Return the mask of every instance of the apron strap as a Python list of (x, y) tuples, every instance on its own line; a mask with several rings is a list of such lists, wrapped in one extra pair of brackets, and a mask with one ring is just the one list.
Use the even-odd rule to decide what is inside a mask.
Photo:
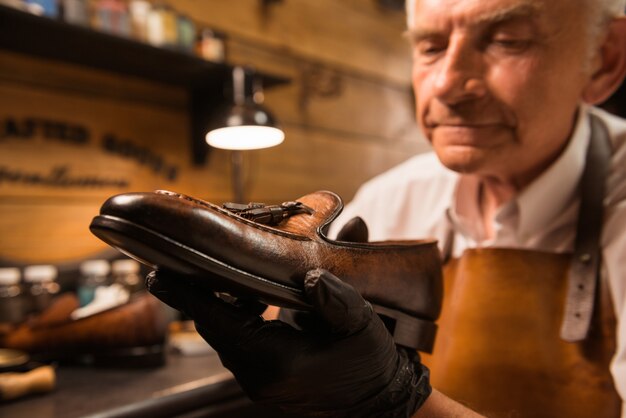
[(577, 225), (575, 247), (568, 278), (567, 292), (564, 315), (560, 333), (562, 339), (569, 342), (583, 341), (588, 335), (593, 314), (596, 291), (598, 285), (602, 255), (601, 248), (601, 236), (603, 221), (603, 201), (605, 193), (605, 185), (611, 161), (611, 146), (607, 126), (595, 115), (590, 113), (591, 133), (591, 139), (586, 157), (586, 162), (580, 185), (581, 200)]

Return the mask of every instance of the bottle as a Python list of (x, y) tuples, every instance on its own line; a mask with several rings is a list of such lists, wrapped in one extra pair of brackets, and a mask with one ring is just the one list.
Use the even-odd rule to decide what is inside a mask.
[(88, 9), (87, 0), (63, 0), (62, 4), (63, 6), (63, 18), (66, 22), (82, 26), (89, 26), (89, 14)]
[(22, 291), (22, 287), (20, 283), (21, 276), (19, 268), (0, 268), (0, 324), (15, 324), (21, 322), (26, 314), (25, 301)]
[(26, 10), (34, 14), (54, 18), (58, 17), (59, 13), (59, 7), (56, 0), (25, 0)]
[(180, 50), (186, 53), (193, 53), (196, 34), (195, 33), (195, 25), (193, 21), (187, 15), (181, 14), (177, 14), (177, 36), (178, 46)]
[(148, 17), (152, 7), (151, 3), (145, 0), (131, 0), (129, 3), (129, 10), (133, 37), (138, 41), (147, 42), (148, 40)]
[(80, 306), (84, 306), (90, 303), (94, 298), (96, 288), (109, 285), (110, 263), (106, 260), (89, 260), (84, 262), (80, 266), (80, 276), (77, 288), (77, 292)]
[(99, 30), (120, 36), (129, 37), (131, 34), (131, 25), (127, 5), (122, 0), (97, 0), (94, 6), (94, 27)]
[(56, 280), (58, 273), (57, 267), (51, 265), (34, 265), (25, 267), (23, 275), (25, 285), (28, 290), (29, 308), (29, 313), (37, 313), (41, 312), (51, 305), (53, 299), (59, 293), (60, 287)]
[(208, 28), (204, 28), (199, 34), (196, 43), (196, 54), (203, 59), (214, 62), (221, 63), (225, 61), (225, 47), (223, 38), (219, 36), (212, 30)]
[(176, 48), (178, 41), (177, 16), (175, 11), (165, 3), (161, 2), (157, 2), (153, 6), (149, 13), (147, 21), (147, 34), (148, 42), (154, 46), (161, 47)]
[(178, 45), (178, 16), (175, 10), (168, 4), (164, 4), (163, 11), (164, 34), (165, 40), (165, 46), (171, 48), (176, 49)]
[(137, 261), (130, 259), (123, 259), (121, 260), (116, 260), (112, 262), (112, 271), (113, 283), (116, 283), (122, 286), (131, 294), (143, 289), (143, 281), (139, 273), (140, 271), (140, 265)]

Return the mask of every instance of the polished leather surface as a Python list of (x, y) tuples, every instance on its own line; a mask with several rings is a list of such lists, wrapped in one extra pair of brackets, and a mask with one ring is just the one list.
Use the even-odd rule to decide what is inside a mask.
[(233, 267), (286, 286), (300, 289), (306, 272), (315, 268), (324, 268), (356, 287), (367, 300), (423, 319), (436, 320), (441, 308), (442, 286), (440, 257), (435, 240), (361, 243), (329, 240), (323, 232), (342, 209), (341, 199), (333, 192), (319, 191), (296, 200), (314, 209), (314, 214), (296, 214), (273, 228), (245, 219), (211, 203), (177, 196), (171, 193), (129, 193), (111, 197), (102, 206), (101, 215), (125, 220), (165, 236)]

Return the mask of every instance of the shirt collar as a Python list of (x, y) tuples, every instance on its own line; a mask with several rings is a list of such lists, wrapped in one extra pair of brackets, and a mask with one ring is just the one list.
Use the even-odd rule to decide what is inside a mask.
[[(588, 106), (581, 104), (574, 131), (566, 147), (559, 157), (536, 179), (523, 190), (516, 198), (499, 208), (494, 221), (497, 225), (508, 220), (513, 223), (512, 227), (516, 229), (517, 240), (520, 245), (542, 230), (571, 204), (577, 196), (577, 187), (585, 165), (586, 153), (589, 143), (590, 128), (588, 120)], [(474, 240), (478, 243), (485, 240), (480, 216), (479, 195), (479, 183), (474, 177), (460, 176), (458, 182), (453, 204), (447, 215), (455, 229), (463, 235)], [(498, 241), (497, 236), (494, 241)]]

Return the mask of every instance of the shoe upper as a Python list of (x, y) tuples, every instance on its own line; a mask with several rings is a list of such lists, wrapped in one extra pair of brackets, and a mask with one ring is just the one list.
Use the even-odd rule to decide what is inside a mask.
[(284, 286), (301, 289), (306, 272), (316, 268), (324, 268), (352, 285), (368, 300), (424, 319), (435, 320), (439, 316), (443, 291), (440, 254), (435, 240), (364, 242), (333, 241), (325, 235), (325, 230), (344, 208), (341, 199), (333, 192), (319, 191), (302, 197), (296, 200), (312, 209), (312, 213), (303, 213), (291, 216), (275, 226), (264, 225), (245, 218), (212, 203), (171, 192), (127, 193), (111, 197), (101, 206), (101, 216), (123, 219), (235, 268)]

